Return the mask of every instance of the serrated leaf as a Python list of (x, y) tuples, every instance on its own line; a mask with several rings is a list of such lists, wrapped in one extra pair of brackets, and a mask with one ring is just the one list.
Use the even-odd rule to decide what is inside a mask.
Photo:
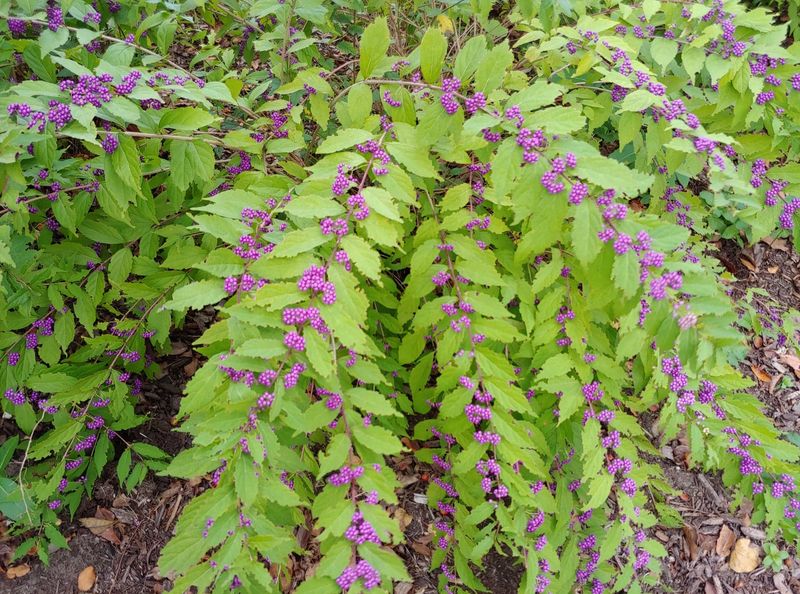
[(327, 447), (324, 453), (320, 453), (319, 458), (319, 470), (317, 476), (320, 477), (341, 467), (347, 458), (351, 445), (349, 438), (344, 434), (339, 433), (333, 437)]
[(616, 286), (622, 290), (623, 294), (629, 297), (635, 294), (640, 286), (640, 265), (635, 253), (636, 252), (630, 251), (621, 255), (617, 255), (614, 262), (612, 275)]
[(339, 131), (333, 136), (328, 137), (317, 147), (317, 154), (327, 154), (336, 152), (353, 146), (360, 143), (363, 143), (372, 138), (372, 133), (366, 130), (355, 128), (346, 128)]
[(314, 328), (307, 328), (303, 334), (306, 344), (306, 354), (314, 370), (323, 377), (331, 377), (334, 372), (333, 362), (331, 349), (322, 336)]
[(234, 484), (237, 495), (243, 504), (248, 507), (254, 503), (258, 497), (259, 485), (258, 477), (256, 475), (254, 462), (247, 457), (243, 456), (237, 461), (234, 473)]
[(361, 425), (357, 425), (352, 428), (353, 436), (357, 443), (365, 447), (373, 453), (385, 455), (392, 455), (397, 454), (403, 451), (403, 446), (399, 439), (391, 432), (385, 428), (374, 425), (365, 426)]
[(364, 29), (359, 45), (359, 53), (360, 75), (364, 78), (368, 78), (385, 57), (390, 44), (390, 34), (387, 23), (385, 18), (382, 17), (377, 19)]
[(591, 263), (599, 254), (603, 244), (596, 234), (602, 229), (602, 217), (597, 206), (591, 201), (585, 200), (575, 207), (572, 232), (571, 237), (574, 256), (585, 266)]
[(164, 308), (181, 311), (189, 309), (200, 309), (210, 304), (216, 303), (226, 297), (227, 293), (224, 289), (220, 280), (209, 279), (193, 282), (179, 288), (173, 292), (171, 300), (164, 305)]
[(381, 267), (379, 254), (373, 249), (368, 242), (353, 234), (349, 234), (342, 237), (341, 244), (354, 264), (365, 276), (374, 280), (380, 280), (380, 275)]
[(210, 125), (215, 122), (216, 117), (207, 111), (203, 109), (195, 107), (180, 107), (167, 110), (162, 116), (159, 123), (159, 128), (170, 128), (183, 131), (196, 131)]
[(419, 47), (420, 53), (420, 66), (424, 80), (430, 84), (438, 82), (441, 75), (442, 68), (447, 48), (447, 41), (445, 37), (438, 28), (429, 28), (423, 37)]
[(293, 256), (310, 251), (329, 240), (329, 236), (323, 235), (318, 225), (313, 226), (287, 233), (276, 246), (270, 256), (277, 258), (284, 258)]
[(171, 161), (170, 176), (179, 190), (186, 190), (194, 179), (204, 181), (210, 179), (214, 173), (215, 158), (213, 149), (210, 145), (199, 140), (190, 142), (173, 140), (170, 144), (170, 157)]

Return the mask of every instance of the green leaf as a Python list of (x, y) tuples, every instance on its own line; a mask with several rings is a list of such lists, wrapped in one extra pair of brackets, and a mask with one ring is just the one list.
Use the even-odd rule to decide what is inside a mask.
[(472, 36), (461, 48), (455, 60), (453, 72), (454, 76), (458, 78), (465, 84), (476, 71), (482, 62), (487, 53), (486, 44), (487, 44), (485, 35)]
[(439, 178), (431, 162), (429, 150), (426, 147), (406, 142), (393, 142), (386, 145), (388, 152), (403, 166), (411, 172), (422, 177), (431, 178)]
[(599, 254), (603, 244), (596, 234), (603, 228), (602, 217), (597, 206), (591, 201), (585, 200), (575, 207), (571, 240), (574, 254), (581, 263), (585, 266), (591, 263)]
[(361, 425), (354, 425), (352, 429), (353, 436), (358, 444), (377, 454), (388, 455), (392, 455), (397, 454), (403, 451), (403, 446), (399, 439), (391, 432), (385, 428), (374, 425), (365, 426)]
[(606, 502), (610, 493), (614, 480), (612, 476), (607, 472), (603, 472), (594, 478), (589, 484), (588, 492), (589, 498), (583, 509), (585, 510), (599, 508)]
[(197, 131), (215, 122), (216, 117), (204, 109), (193, 107), (181, 107), (168, 110), (162, 115), (159, 124), (159, 128), (171, 128), (176, 130), (189, 131)]
[(630, 196), (637, 196), (649, 188), (653, 180), (653, 176), (637, 171), (633, 171), (618, 161), (597, 155), (598, 156), (584, 156), (579, 159), (579, 170), (581, 176), (604, 189), (614, 188), (618, 191)]
[(372, 133), (366, 130), (355, 128), (346, 128), (338, 131), (334, 136), (327, 137), (317, 148), (317, 154), (327, 154), (337, 152), (368, 140), (372, 138)]
[(526, 125), (534, 128), (538, 127), (543, 128), (554, 134), (568, 134), (583, 129), (586, 125), (586, 119), (579, 107), (570, 107), (556, 106), (537, 110), (527, 118)]
[(700, 47), (695, 47), (687, 46), (682, 53), (682, 64), (693, 81), (695, 76), (695, 75), (701, 71), (705, 62), (706, 54), (705, 50)]
[(385, 18), (381, 17), (372, 22), (369, 26), (366, 27), (361, 37), (359, 48), (360, 75), (364, 78), (368, 78), (379, 64), (383, 61), (385, 57), (390, 44), (390, 34), (387, 23)]
[(122, 486), (129, 474), (132, 461), (132, 455), (130, 449), (127, 447), (118, 460), (117, 469), (117, 474), (120, 485)]
[(630, 297), (636, 293), (640, 286), (640, 265), (635, 253), (636, 252), (630, 251), (620, 256), (621, 255), (617, 255), (614, 262), (612, 275), (616, 286), (621, 290), (625, 296)]
[(352, 121), (350, 125), (361, 126), (372, 111), (373, 97), (372, 88), (366, 84), (356, 84), (349, 90), (347, 104), (348, 112)]
[(488, 95), (500, 86), (505, 76), (507, 69), (512, 65), (514, 57), (508, 45), (508, 41), (504, 40), (501, 44), (494, 46), (489, 53), (482, 61), (476, 73), (474, 85), (476, 90)]
[(199, 140), (191, 141), (174, 141), (170, 142), (170, 155), (171, 161), (170, 176), (178, 189), (182, 191), (187, 189), (194, 179), (204, 181), (210, 179), (214, 173), (215, 158), (213, 148), (208, 144)]
[(400, 414), (394, 407), (388, 399), (379, 392), (359, 387), (349, 389), (346, 393), (347, 400), (360, 409), (369, 413), (384, 416), (400, 416)]
[(447, 41), (445, 37), (438, 28), (429, 28), (423, 37), (420, 46), (420, 66), (425, 82), (432, 84), (439, 81), (447, 49)]
[(0, 514), (12, 521), (19, 520), (24, 515), (26, 508), (23, 498), (23, 494), (17, 483), (12, 479), (0, 476)]
[(341, 204), (330, 198), (313, 195), (301, 195), (295, 197), (284, 207), (284, 211), (292, 215), (307, 218), (322, 218), (332, 216), (337, 216), (345, 212)]
[(344, 463), (347, 457), (351, 447), (350, 439), (344, 434), (340, 433), (333, 437), (324, 453), (320, 453), (319, 458), (319, 470), (317, 474), (318, 478), (341, 467)]
[(39, 43), (41, 55), (43, 57), (64, 45), (69, 40), (69, 30), (65, 27), (60, 27), (56, 32), (46, 28), (42, 32), (39, 37)]
[(329, 241), (329, 236), (323, 235), (318, 225), (313, 226), (291, 232), (285, 235), (277, 245), (270, 256), (277, 258), (294, 256), (312, 250), (320, 245)]
[(114, 285), (118, 285), (126, 281), (131, 272), (133, 263), (133, 256), (131, 250), (126, 247), (115, 252), (110, 261), (108, 267), (108, 277), (110, 282)]
[(303, 334), (306, 344), (306, 354), (314, 370), (323, 377), (331, 377), (334, 372), (332, 353), (330, 347), (316, 330), (312, 328), (306, 328)]
[(259, 481), (255, 471), (256, 467), (253, 462), (249, 457), (243, 456), (237, 461), (234, 473), (234, 479), (236, 494), (244, 505), (248, 507), (254, 503), (258, 497), (259, 485)]
[(370, 209), (387, 218), (402, 223), (403, 219), (398, 210), (390, 193), (382, 189), (371, 186), (363, 189), (361, 193), (364, 197), (366, 202)]
[(459, 184), (448, 189), (440, 204), (440, 208), (443, 212), (459, 210), (467, 204), (472, 193), (472, 187), (468, 184)]
[(380, 280), (380, 275), (381, 267), (379, 254), (363, 239), (351, 233), (343, 237), (341, 241), (341, 245), (357, 268), (367, 277), (374, 280)]
[(519, 92), (514, 94), (508, 101), (508, 105), (518, 105), (522, 111), (533, 111), (547, 105), (551, 105), (564, 91), (563, 86), (538, 79), (531, 85)]
[(118, 136), (119, 146), (110, 156), (106, 154), (106, 168), (110, 167), (115, 175), (126, 185), (140, 194), (141, 180), (142, 175), (141, 170), (139, 152), (135, 142), (132, 138), (123, 134)]
[(661, 37), (657, 37), (652, 40), (650, 48), (651, 55), (655, 62), (662, 67), (662, 72), (666, 71), (666, 68), (672, 61), (678, 53), (678, 43), (674, 40)]
[(227, 296), (220, 280), (207, 279), (209, 280), (196, 281), (179, 288), (173, 292), (171, 300), (163, 306), (167, 309), (182, 311), (189, 309), (200, 309), (205, 306), (211, 304), (216, 303)]

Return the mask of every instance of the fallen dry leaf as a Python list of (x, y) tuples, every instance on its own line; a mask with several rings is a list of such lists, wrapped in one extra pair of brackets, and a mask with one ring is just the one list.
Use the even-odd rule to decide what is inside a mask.
[(11, 580), (14, 580), (24, 575), (28, 575), (31, 571), (31, 566), (26, 563), (21, 564), (23, 565), (14, 565), (13, 567), (9, 567), (6, 571), (6, 577)]
[(760, 368), (754, 365), (750, 365), (751, 370), (756, 377), (761, 381), (767, 383), (771, 381), (772, 377)]
[(198, 359), (193, 359), (183, 367), (184, 374), (187, 378), (193, 376), (197, 369), (199, 365)]
[(769, 266), (767, 269), (767, 271), (771, 274), (775, 274), (778, 272), (779, 268), (778, 266)]
[(697, 542), (698, 536), (696, 528), (689, 524), (684, 524), (683, 529), (683, 534), (686, 542), (690, 560), (693, 561), (697, 559), (699, 551)]
[(715, 550), (718, 555), (724, 558), (729, 555), (736, 541), (736, 534), (725, 524), (723, 524), (716, 542)]
[(122, 544), (114, 528), (119, 523), (114, 515), (110, 510), (103, 508), (98, 508), (95, 513), (95, 517), (87, 518), (80, 518), (80, 523), (94, 534), (116, 545)]
[(107, 519), (92, 517), (81, 518), (80, 523), (85, 527), (89, 529), (93, 534), (98, 535), (102, 534), (106, 530), (113, 527), (116, 523), (116, 519)]
[(425, 557), (431, 557), (432, 553), (431, 549), (423, 543), (419, 542), (411, 542), (411, 546), (416, 552)]
[(704, 590), (704, 594), (719, 594), (716, 589), (712, 581), (707, 581), (705, 584)]
[(747, 259), (745, 258), (740, 258), (740, 262), (749, 270), (753, 272), (756, 272), (756, 266)]
[(779, 361), (788, 365), (791, 367), (797, 377), (800, 377), (800, 357), (787, 353), (779, 356)]
[(397, 519), (400, 526), (401, 530), (405, 531), (405, 530), (411, 523), (413, 519), (411, 515), (402, 508), (398, 507), (395, 511), (394, 515), (395, 519)]
[(729, 563), (730, 569), (735, 572), (740, 573), (747, 573), (756, 569), (760, 563), (760, 547), (751, 543), (750, 539), (746, 538), (741, 538), (736, 542), (735, 547), (731, 553)]
[(787, 252), (789, 251), (788, 242), (784, 239), (774, 239), (769, 237), (762, 240), (762, 242), (769, 246), (773, 249), (782, 251)]
[(32, 570), (28, 564), (22, 564), (15, 566), (9, 567), (6, 572), (6, 577), (9, 579), (15, 579), (26, 575)]
[(93, 566), (89, 565), (81, 571), (78, 577), (77, 584), (78, 590), (82, 592), (89, 592), (93, 587), (96, 580), (96, 572)]

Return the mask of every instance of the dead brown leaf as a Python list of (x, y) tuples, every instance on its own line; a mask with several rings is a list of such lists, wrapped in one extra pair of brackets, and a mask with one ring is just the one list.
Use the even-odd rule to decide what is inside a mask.
[(771, 381), (772, 377), (764, 371), (759, 367), (754, 365), (750, 365), (751, 370), (756, 377), (761, 381), (767, 383)]
[(789, 248), (786, 239), (774, 239), (768, 237), (761, 241), (773, 249), (781, 251), (788, 252)]
[(716, 542), (715, 550), (718, 555), (724, 558), (729, 555), (736, 541), (736, 534), (725, 524), (723, 524)]
[(411, 547), (418, 553), (423, 556), (427, 558), (431, 556), (431, 549), (426, 545), (419, 542), (412, 542)]
[(82, 525), (90, 530), (94, 535), (99, 535), (106, 530), (112, 528), (116, 523), (115, 519), (110, 520), (96, 517), (89, 517), (87, 518), (82, 518), (79, 520)]
[(184, 375), (188, 378), (193, 376), (199, 366), (199, 362), (198, 359), (193, 359), (183, 367)]
[(15, 566), (9, 567), (6, 572), (6, 577), (9, 579), (16, 579), (25, 576), (32, 570), (28, 564), (23, 564)]
[(707, 581), (705, 584), (704, 590), (704, 594), (719, 594), (716, 589), (712, 581)]
[(698, 540), (698, 536), (696, 528), (689, 524), (684, 524), (683, 529), (683, 533), (690, 560), (694, 561), (697, 559), (699, 552), (697, 540)]
[(747, 259), (742, 257), (741, 259), (740, 257), (740, 262), (749, 270), (753, 272), (756, 272), (756, 266)]
[(730, 556), (729, 565), (731, 570), (738, 573), (748, 573), (755, 570), (760, 565), (760, 547), (751, 543), (750, 539), (746, 538), (742, 538), (737, 541), (733, 550)]
[(406, 510), (401, 507), (397, 507), (394, 513), (394, 517), (398, 520), (401, 530), (405, 531), (405, 530), (411, 523), (413, 519), (411, 515)]
[(793, 354), (785, 353), (779, 357), (779, 361), (791, 367), (796, 376), (800, 378), (800, 358)]
[(771, 274), (775, 274), (778, 272), (779, 268), (778, 266), (769, 266), (768, 268), (767, 266), (767, 271)]
[(95, 513), (95, 517), (87, 518), (80, 518), (80, 523), (94, 534), (118, 546), (121, 542), (114, 528), (119, 524), (113, 512), (107, 509), (98, 507)]
[(78, 590), (82, 592), (89, 592), (93, 587), (96, 580), (96, 572), (93, 566), (89, 565), (81, 571), (78, 577), (77, 584)]

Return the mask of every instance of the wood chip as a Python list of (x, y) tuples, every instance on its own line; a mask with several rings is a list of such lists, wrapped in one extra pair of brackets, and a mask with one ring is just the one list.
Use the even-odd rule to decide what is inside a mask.
[(723, 524), (716, 542), (715, 550), (718, 555), (723, 558), (727, 557), (730, 553), (736, 541), (736, 534), (725, 524)]
[(78, 577), (77, 584), (78, 590), (82, 592), (88, 592), (93, 588), (96, 580), (96, 572), (93, 566), (89, 565), (81, 571)]
[(780, 594), (793, 594), (792, 592), (786, 583), (786, 580), (784, 575), (780, 573), (773, 575), (773, 582), (776, 588)]
[(6, 577), (9, 579), (16, 579), (25, 576), (32, 570), (28, 564), (23, 564), (15, 566), (9, 567), (6, 572)]
[(748, 573), (755, 570), (760, 565), (760, 547), (752, 544), (749, 538), (740, 538), (737, 542), (730, 556), (729, 566), (732, 571), (739, 573)]
[(767, 536), (765, 532), (759, 529), (745, 526), (744, 525), (741, 529), (744, 535), (752, 539), (761, 541), (766, 540)]
[(706, 581), (704, 588), (704, 594), (722, 594), (717, 591), (717, 590), (713, 582), (711, 581)]

